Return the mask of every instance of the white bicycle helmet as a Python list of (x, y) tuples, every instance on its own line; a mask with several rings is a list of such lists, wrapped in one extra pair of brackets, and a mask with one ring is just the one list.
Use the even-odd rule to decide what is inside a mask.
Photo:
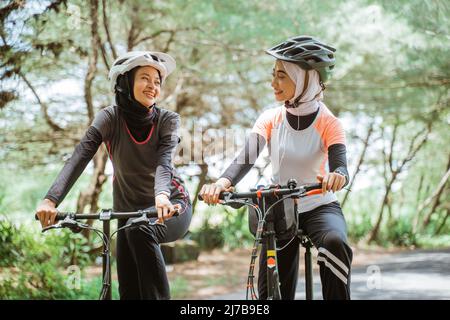
[(176, 67), (176, 63), (174, 59), (169, 55), (165, 53), (158, 52), (142, 51), (132, 51), (124, 54), (115, 60), (109, 72), (109, 77), (111, 90), (115, 92), (116, 83), (118, 76), (123, 74), (129, 71), (138, 66), (149, 66), (153, 67), (159, 71), (162, 78), (161, 81), (162, 83), (167, 77)]

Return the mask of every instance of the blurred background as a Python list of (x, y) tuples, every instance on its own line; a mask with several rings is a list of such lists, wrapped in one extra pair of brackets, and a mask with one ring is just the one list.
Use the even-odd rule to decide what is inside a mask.
[[(117, 56), (131, 50), (150, 50), (167, 52), (177, 60), (177, 68), (164, 85), (159, 106), (181, 114), (184, 133), (180, 148), (208, 148), (211, 138), (224, 141), (226, 129), (236, 132), (234, 151), (242, 144), (245, 136), (261, 112), (275, 103), (270, 83), (274, 60), (263, 51), (291, 36), (303, 34), (312, 35), (337, 48), (337, 63), (325, 93), (325, 103), (342, 121), (346, 130), (351, 191), (341, 191), (339, 196), (347, 221), (350, 241), (353, 246), (381, 250), (396, 248), (442, 248), (450, 246), (450, 129), (450, 58), (450, 2), (443, 0), (259, 1), (179, 0), (155, 1), (91, 0), (87, 1), (65, 0), (60, 1), (2, 0), (0, 6), (0, 298), (92, 298), (96, 299), (101, 280), (96, 272), (100, 242), (93, 235), (56, 232), (42, 236), (38, 224), (33, 219), (34, 211), (98, 111), (114, 102), (107, 78), (109, 68)], [(191, 261), (214, 249), (224, 252), (248, 248), (252, 243), (245, 211), (217, 206), (210, 208), (195, 200), (200, 186), (217, 179), (233, 158), (233, 150), (218, 158), (205, 152), (199, 157), (178, 154), (176, 163), (189, 188), (195, 211), (191, 231), (184, 240), (194, 242), (198, 250)], [(105, 150), (102, 146), (59, 209), (80, 212), (93, 212), (112, 206), (112, 169)], [(267, 156), (261, 156), (253, 170), (237, 188), (241, 190), (269, 181), (270, 171)], [(71, 265), (79, 266), (83, 275), (92, 271), (93, 276), (85, 276), (80, 290), (67, 290), (64, 270)], [(173, 276), (170, 281), (175, 297), (189, 297), (190, 282), (181, 276)], [(245, 264), (251, 257), (245, 254)]]

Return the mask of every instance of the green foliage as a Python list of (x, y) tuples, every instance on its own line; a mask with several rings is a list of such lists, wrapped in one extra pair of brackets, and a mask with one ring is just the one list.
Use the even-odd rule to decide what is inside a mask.
[(3, 279), (0, 283), (0, 299), (77, 299), (79, 292), (68, 284), (70, 276), (67, 271), (72, 265), (81, 270), (93, 259), (88, 255), (89, 247), (86, 240), (79, 234), (73, 234), (68, 231), (57, 232), (43, 236), (37, 231), (21, 226), (16, 226), (3, 218), (0, 222), (0, 240), (3, 244), (0, 248), (1, 265), (2, 269), (0, 275)]
[(82, 268), (88, 265), (94, 259), (90, 255), (91, 246), (85, 236), (80, 233), (73, 233), (68, 230), (62, 230), (56, 234), (56, 233), (49, 238), (45, 243), (51, 248), (55, 248), (52, 250), (58, 251), (60, 259), (59, 264), (63, 267), (67, 267), (71, 265), (76, 265)]
[(221, 224), (224, 241), (227, 247), (231, 249), (244, 247), (248, 246), (252, 244), (254, 239), (253, 235), (249, 232), (248, 215), (248, 211), (247, 207), (243, 207), (239, 209), (233, 210), (228, 208), (224, 208), (224, 219)]
[(24, 228), (13, 227), (11, 228), (2, 229), (11, 238), (10, 245), (13, 243), (20, 255), (14, 255), (13, 259), (9, 259), (7, 267), (2, 271), (5, 281), (0, 282), (0, 298), (5, 299), (60, 299), (73, 297), (72, 292), (65, 284), (65, 278), (60, 272), (58, 268), (60, 264), (59, 260), (61, 256), (58, 248), (45, 246), (45, 242), (39, 240)]
[(0, 244), (1, 242), (0, 251), (0, 267), (4, 267), (12, 265), (19, 259), (22, 254), (22, 247), (23, 239), (19, 235), (19, 229), (6, 219), (0, 218)]
[(448, 246), (450, 242), (450, 234), (446, 234), (441, 236), (429, 235), (418, 235), (416, 238), (416, 242), (418, 247), (427, 248), (443, 248), (448, 247)]
[(181, 277), (175, 277), (170, 283), (171, 298), (174, 299), (179, 299), (188, 298), (188, 295), (190, 291), (190, 285), (187, 280)]
[(208, 210), (203, 213), (204, 215), (201, 227), (197, 230), (194, 230), (192, 234), (192, 239), (198, 242), (201, 249), (208, 250), (216, 248), (220, 248), (224, 246), (228, 249), (241, 248), (249, 245), (253, 243), (253, 237), (249, 230), (247, 208), (243, 207), (236, 210), (225, 207), (218, 206)]
[[(76, 299), (81, 300), (96, 300), (99, 298), (100, 292), (102, 285), (103, 280), (101, 276), (96, 277), (91, 279), (83, 279), (80, 290), (76, 294)], [(118, 300), (119, 298), (118, 284), (117, 281), (112, 281), (112, 300)]]
[(372, 228), (371, 218), (368, 212), (360, 211), (358, 215), (352, 219), (347, 219), (348, 231), (348, 236), (352, 242), (357, 242), (364, 238), (368, 234)]
[(222, 227), (219, 225), (213, 225), (205, 219), (202, 225), (199, 229), (192, 233), (192, 240), (196, 241), (199, 245), (202, 250), (211, 250), (215, 248), (222, 248), (224, 244), (224, 238), (222, 232)]
[(415, 246), (417, 243), (416, 234), (413, 232), (412, 227), (411, 219), (397, 219), (397, 220), (390, 222), (386, 228), (385, 227), (386, 233), (386, 240), (392, 245), (397, 246), (408, 247)]
[(66, 279), (55, 266), (54, 261), (51, 259), (36, 263), (36, 261), (22, 261), (21, 265), (12, 271), (8, 270), (2, 276), (6, 277), (0, 284), (0, 299), (75, 299), (76, 293), (66, 285)]

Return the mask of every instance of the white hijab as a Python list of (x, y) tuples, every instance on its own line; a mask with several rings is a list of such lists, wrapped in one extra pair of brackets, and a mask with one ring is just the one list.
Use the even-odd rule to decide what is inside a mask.
[(305, 72), (309, 72), (309, 78), (308, 85), (303, 96), (299, 102), (299, 106), (295, 108), (286, 108), (287, 111), (292, 114), (298, 116), (304, 116), (316, 112), (319, 106), (319, 101), (323, 100), (323, 90), (320, 81), (319, 73), (315, 70), (304, 70), (297, 65), (291, 62), (281, 61), (288, 75), (295, 84), (296, 86), (294, 97), (288, 103), (293, 103), (297, 97), (301, 96), (304, 85)]

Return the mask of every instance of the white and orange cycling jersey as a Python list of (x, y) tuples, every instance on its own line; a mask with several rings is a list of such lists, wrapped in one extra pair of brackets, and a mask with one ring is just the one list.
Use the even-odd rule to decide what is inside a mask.
[[(328, 165), (328, 147), (334, 144), (345, 144), (345, 133), (341, 123), (323, 103), (319, 101), (319, 112), (311, 125), (303, 130), (295, 130), (289, 124), (286, 118), (286, 108), (282, 106), (266, 110), (257, 120), (252, 131), (264, 137), (268, 145), (272, 168), (272, 183), (284, 185), (291, 178), (296, 179), (299, 185), (317, 183), (317, 174), (324, 176), (329, 170)], [(324, 195), (313, 195), (301, 199), (299, 205), (299, 212), (305, 212), (337, 200), (336, 194), (329, 192)], [(292, 201), (285, 201), (285, 210), (293, 206)]]

